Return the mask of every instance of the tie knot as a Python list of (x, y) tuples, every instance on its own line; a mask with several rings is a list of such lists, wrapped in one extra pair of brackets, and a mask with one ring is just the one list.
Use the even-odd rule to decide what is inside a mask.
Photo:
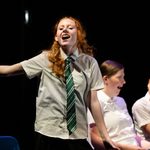
[(71, 57), (69, 55), (66, 59), (66, 61), (70, 61), (71, 59)]
[(66, 65), (67, 65), (71, 63), (71, 57), (69, 55), (65, 60)]

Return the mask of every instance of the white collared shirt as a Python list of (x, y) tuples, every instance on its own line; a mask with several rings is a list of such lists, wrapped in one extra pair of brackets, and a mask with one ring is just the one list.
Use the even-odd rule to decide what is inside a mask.
[(47, 56), (48, 52), (45, 51), (38, 55), (28, 60), (21, 62), (23, 68), (29, 78), (32, 78), (40, 74), (40, 81), (38, 93), (36, 100), (36, 110), (35, 131), (36, 131), (47, 136), (60, 138), (67, 139), (83, 139), (87, 138), (88, 134), (87, 111), (87, 105), (86, 107), (87, 99), (87, 92), (90, 90), (95, 90), (103, 88), (103, 82), (98, 64), (95, 58), (85, 54), (79, 54), (76, 52), (73, 54), (76, 55), (76, 60), (82, 69), (83, 70), (78, 70), (74, 68), (72, 73), (75, 85), (75, 88), (77, 92), (76, 100), (77, 128), (74, 133), (70, 137), (67, 129), (66, 114), (66, 89), (65, 84), (63, 80), (55, 76), (49, 66), (51, 62), (49, 61)]
[[(98, 91), (97, 92), (98, 98), (101, 105), (103, 116), (104, 114), (104, 119), (110, 138), (115, 142), (126, 144), (138, 145), (138, 144), (135, 138), (136, 136), (134, 129), (133, 122), (131, 117), (128, 112), (126, 104), (123, 98), (118, 96), (117, 96), (112, 99), (108, 96), (101, 90), (100, 90)], [(91, 117), (87, 119), (89, 119), (89, 123), (94, 123), (94, 121), (92, 117), (91, 115), (87, 115)]]

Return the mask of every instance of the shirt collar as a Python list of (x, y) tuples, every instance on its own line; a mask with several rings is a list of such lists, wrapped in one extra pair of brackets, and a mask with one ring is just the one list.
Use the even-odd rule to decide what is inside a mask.
[(111, 103), (115, 101), (116, 101), (116, 97), (115, 96), (111, 98), (112, 97), (110, 97), (102, 90), (100, 90), (101, 93), (104, 100), (108, 102), (106, 103)]
[[(78, 47), (73, 53), (71, 56), (71, 57), (74, 61), (78, 58), (76, 57), (79, 57), (79, 54)], [(61, 55), (65, 60), (67, 57), (67, 56), (61, 48), (60, 49)]]

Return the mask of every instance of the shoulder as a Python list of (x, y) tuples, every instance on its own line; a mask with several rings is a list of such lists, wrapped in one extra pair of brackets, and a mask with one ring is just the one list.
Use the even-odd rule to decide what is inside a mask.
[(119, 96), (116, 96), (115, 98), (118, 106), (119, 105), (121, 107), (126, 107), (127, 105), (124, 98)]
[(95, 61), (97, 60), (93, 57), (89, 55), (82, 53), (80, 54), (79, 54), (78, 58), (81, 59), (85, 60), (86, 61)]
[(28, 64), (32, 65), (31, 64), (33, 65), (34, 63), (34, 65), (37, 64), (45, 64), (49, 63), (48, 58), (48, 52), (47, 51), (43, 51), (39, 53), (33, 57), (29, 59), (25, 60), (21, 62), (21, 65)]
[(48, 58), (48, 50), (44, 50), (38, 55), (42, 58)]
[(126, 103), (124, 98), (119, 96), (114, 97), (116, 98), (118, 102)]
[(141, 98), (135, 101), (133, 105), (138, 105), (144, 103), (145, 99), (145, 97), (141, 97)]
[(95, 65), (98, 66), (98, 64), (97, 60), (93, 57), (83, 53), (79, 55), (77, 59), (79, 62), (86, 64), (86, 65), (91, 67), (91, 66)]
[(34, 57), (32, 58), (36, 60), (37, 59), (42, 60), (40, 61), (44, 61), (48, 60), (48, 51), (44, 50), (38, 54)]
[(144, 97), (141, 98), (135, 101), (132, 107), (132, 110), (136, 110), (142, 108), (144, 103)]

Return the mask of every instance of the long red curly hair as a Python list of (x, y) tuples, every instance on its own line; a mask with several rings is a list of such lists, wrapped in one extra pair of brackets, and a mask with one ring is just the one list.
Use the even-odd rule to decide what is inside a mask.
[[(68, 18), (74, 21), (77, 28), (77, 39), (78, 41), (77, 46), (79, 50), (79, 53), (83, 53), (87, 54), (91, 56), (93, 56), (93, 47), (88, 44), (86, 38), (86, 33), (82, 25), (79, 20), (79, 19), (69, 16), (68, 17), (64, 17), (60, 19), (59, 20), (55, 25), (54, 28), (54, 35), (56, 35), (57, 30), (59, 22), (63, 19)], [(61, 57), (60, 52), (60, 46), (58, 42), (54, 40), (53, 44), (52, 45), (49, 50), (48, 58), (51, 63), (52, 61), (52, 65), (49, 67), (51, 68), (53, 73), (59, 77), (64, 77), (64, 59)]]

